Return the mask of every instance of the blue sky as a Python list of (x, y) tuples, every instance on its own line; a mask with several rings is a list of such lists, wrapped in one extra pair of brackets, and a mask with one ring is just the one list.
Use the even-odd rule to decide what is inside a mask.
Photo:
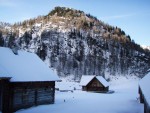
[(39, 15), (45, 15), (49, 13), (53, 8), (57, 6), (61, 6), (68, 7), (81, 10), (87, 13), (89, 13), (108, 24), (119, 27), (127, 33), (125, 34), (129, 34), (133, 40), (137, 43), (141, 45), (150, 45), (150, 0), (0, 0), (0, 21), (12, 23), (35, 17)]

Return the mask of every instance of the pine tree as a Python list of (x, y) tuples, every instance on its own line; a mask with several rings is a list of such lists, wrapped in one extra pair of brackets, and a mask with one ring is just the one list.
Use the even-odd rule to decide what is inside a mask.
[(2, 36), (2, 32), (0, 30), (0, 46), (4, 46), (4, 40)]
[(15, 42), (15, 37), (13, 33), (11, 33), (9, 37), (8, 46), (8, 47), (12, 48), (14, 46)]

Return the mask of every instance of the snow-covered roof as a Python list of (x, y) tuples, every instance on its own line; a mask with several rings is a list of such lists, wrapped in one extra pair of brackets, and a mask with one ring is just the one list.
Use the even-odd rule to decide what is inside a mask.
[(109, 85), (109, 83), (101, 76), (96, 76), (97, 79), (106, 87), (110, 86)]
[(28, 81), (55, 81), (59, 80), (58, 76), (47, 66), (45, 64), (36, 54), (23, 51), (24, 50), (19, 50), (17, 55), (14, 54), (11, 49), (3, 47), (0, 47), (0, 78), (7, 77), (11, 77), (11, 80), (9, 81), (21, 81), (19, 82)]
[[(5, 68), (2, 67), (0, 63), (0, 77), (4, 77), (5, 77), (10, 75)], [(1, 59), (0, 58), (0, 60), (1, 60)], [(2, 76), (2, 75), (3, 75), (4, 76)]]
[(85, 86), (96, 76), (94, 75), (82, 75), (80, 83), (81, 86)]
[(148, 104), (150, 105), (150, 87), (149, 89), (150, 83), (150, 71), (145, 77), (140, 80), (139, 84), (143, 94)]
[(82, 75), (80, 83), (81, 86), (85, 86), (92, 80), (94, 80), (92, 79), (96, 77), (98, 81), (104, 85), (104, 87), (108, 87), (109, 85), (109, 84), (102, 76), (90, 75)]

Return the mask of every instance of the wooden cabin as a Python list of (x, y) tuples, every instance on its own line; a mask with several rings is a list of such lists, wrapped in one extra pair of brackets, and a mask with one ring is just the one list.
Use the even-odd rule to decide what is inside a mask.
[(23, 51), (17, 51), (17, 54), (14, 54), (11, 49), (2, 47), (0, 47), (0, 54), (1, 52), (0, 59), (0, 111), (2, 111), (2, 113), (12, 113), (20, 109), (22, 109), (34, 106), (46, 104), (52, 104), (54, 103), (55, 93), (55, 81), (59, 80), (58, 76), (47, 66), (45, 64), (38, 56), (32, 53), (27, 52)]
[(103, 92), (107, 92), (109, 89), (109, 84), (102, 76), (90, 75), (83, 75), (81, 78), (80, 86), (81, 85), (82, 86), (82, 90), (85, 91), (92, 91)]
[(139, 85), (139, 90), (140, 102), (144, 104), (144, 113), (150, 113), (150, 86), (149, 88), (150, 84), (150, 73), (148, 73), (145, 77), (140, 80)]

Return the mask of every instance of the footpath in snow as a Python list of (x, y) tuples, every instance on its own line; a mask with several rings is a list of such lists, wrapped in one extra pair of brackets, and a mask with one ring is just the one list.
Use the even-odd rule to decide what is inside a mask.
[[(71, 82), (67, 82), (65, 81), (56, 83), (56, 88), (58, 88), (61, 90), (64, 92), (56, 91), (55, 101), (55, 104), (47, 105), (42, 105), (37, 107), (33, 107), (28, 109), (23, 109), (16, 112), (17, 113), (143, 113), (144, 110), (143, 105), (138, 102), (138, 81), (136, 78), (135, 80), (133, 79), (129, 80), (124, 78), (122, 78), (112, 82), (111, 83), (110, 90), (116, 91), (114, 93), (110, 94), (96, 93), (81, 91), (78, 83)], [(73, 90), (73, 91), (74, 92), (70, 91), (66, 92), (65, 90)], [(76, 90), (73, 89), (78, 89)]]

